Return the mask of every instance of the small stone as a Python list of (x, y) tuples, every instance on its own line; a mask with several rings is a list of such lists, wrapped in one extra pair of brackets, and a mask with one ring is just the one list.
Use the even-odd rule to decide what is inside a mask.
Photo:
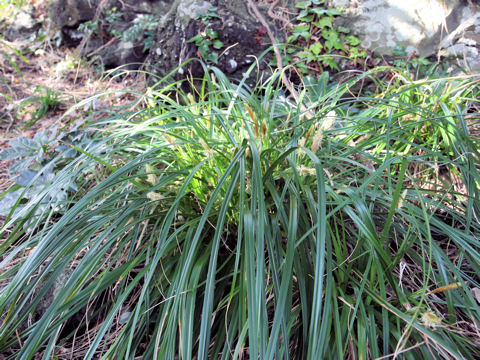
[(227, 70), (229, 73), (233, 73), (238, 67), (238, 63), (233, 59), (229, 59), (228, 62), (227, 66)]
[(125, 312), (121, 314), (119, 318), (119, 324), (122, 324), (120, 325), (127, 323), (129, 318), (130, 318), (131, 314), (131, 312)]

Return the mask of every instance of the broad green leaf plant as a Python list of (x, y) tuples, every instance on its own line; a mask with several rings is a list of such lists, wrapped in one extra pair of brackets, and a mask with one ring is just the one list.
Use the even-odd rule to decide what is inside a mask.
[(299, 11), (289, 37), (285, 46), (286, 55), (285, 62), (290, 63), (294, 62), (296, 67), (304, 74), (318, 73), (328, 69), (335, 70), (339, 70), (336, 59), (343, 57), (353, 60), (367, 57), (367, 52), (360, 47), (360, 41), (355, 35), (349, 35), (350, 29), (343, 26), (338, 26), (334, 24), (335, 19), (341, 15), (341, 10), (337, 9), (327, 8), (325, 0), (308, 0), (304, 1), (296, 2), (295, 6)]

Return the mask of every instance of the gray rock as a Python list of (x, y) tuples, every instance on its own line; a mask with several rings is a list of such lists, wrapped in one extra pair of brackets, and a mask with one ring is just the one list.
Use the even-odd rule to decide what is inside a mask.
[[(110, 68), (132, 63), (137, 63), (128, 68), (138, 68), (145, 59), (147, 54), (144, 50), (145, 44), (145, 27), (144, 23), (150, 19), (156, 18), (160, 19), (162, 15), (168, 11), (170, 5), (167, 1), (103, 0), (56, 0), (50, 4), (50, 15), (54, 29), (61, 32), (63, 43), (68, 46), (77, 46), (81, 44), (81, 54), (85, 56), (96, 56), (104, 66)], [(96, 24), (97, 31), (89, 35), (78, 31), (79, 26), (89, 21)], [(116, 8), (115, 16), (108, 15), (107, 11)]]
[[(41, 284), (36, 290), (34, 295), (27, 300), (25, 307), (30, 306), (34, 301), (39, 301), (33, 313), (29, 314), (28, 318), (23, 322), (19, 328), (20, 332), (26, 329), (30, 326), (44, 314), (67, 283), (74, 270), (70, 268), (67, 268), (62, 271), (58, 277), (54, 279), (53, 284), (48, 289), (44, 288), (43, 289)], [(9, 285), (5, 282), (0, 282), (0, 296), (2, 295), (2, 291)], [(5, 319), (7, 314), (0, 314), (0, 325)], [(39, 300), (38, 298), (39, 294), (43, 292), (44, 294)], [(35, 280), (35, 275), (31, 280)]]
[(238, 64), (235, 60), (235, 59), (232, 58), (227, 61), (227, 69), (228, 73), (233, 73), (238, 68)]
[(190, 21), (200, 15), (207, 14), (208, 10), (212, 5), (210, 2), (202, 0), (182, 0), (178, 2), (175, 17), (175, 22), (177, 26), (184, 30), (188, 25)]
[(41, 24), (35, 17), (35, 11), (32, 5), (23, 7), (12, 19), (6, 19), (7, 30), (5, 33), (6, 40), (13, 41), (25, 39), (33, 35), (36, 31), (40, 29)]
[(428, 56), (441, 54), (459, 56), (465, 60), (464, 65), (475, 71), (480, 70), (480, 58), (478, 57), (480, 29), (480, 8), (472, 5), (471, 1), (465, 0), (452, 0), (448, 1), (434, 0), (329, 0), (329, 6), (343, 9), (344, 15), (338, 19), (337, 24), (349, 27), (362, 41), (362, 46), (372, 51), (378, 55), (392, 55), (394, 50), (398, 46), (404, 47), (407, 53)]
[(70, 268), (65, 268), (55, 280), (54, 284), (48, 290), (44, 297), (41, 300), (36, 310), (35, 314), (37, 318), (40, 318), (47, 310), (53, 302), (60, 292), (65, 286), (69, 280), (74, 270)]
[(56, 29), (63, 29), (67, 27), (73, 28), (78, 26), (83, 22), (91, 20), (94, 18), (96, 8), (99, 3), (99, 0), (57, 0), (50, 3), (49, 9), (52, 22)]

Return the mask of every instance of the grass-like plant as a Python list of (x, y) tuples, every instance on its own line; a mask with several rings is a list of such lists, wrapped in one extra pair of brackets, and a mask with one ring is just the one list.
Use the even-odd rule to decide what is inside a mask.
[[(0, 35), (0, 64), (3, 68), (5, 64), (18, 74), (18, 76), (24, 76), (20, 68), (17, 64), (15, 57), (26, 63), (29, 61), (16, 49)], [(13, 90), (10, 84), (10, 80), (5, 77), (2, 72), (0, 76), (0, 97), (7, 103), (12, 103), (15, 99), (15, 95)], [(10, 114), (7, 106), (5, 106), (0, 113), (0, 121), (4, 120), (6, 114)], [(0, 5), (0, 22), (1, 20), (1, 15), (2, 9)]]
[(461, 358), (472, 359), (478, 356), (480, 308), (472, 290), (480, 288), (479, 162), (478, 139), (470, 134), (478, 125), (478, 77), (450, 78), (413, 82), (388, 68), (395, 75), (390, 84), (379, 84), (378, 94), (367, 98), (351, 93), (356, 83), (376, 74), (362, 74), (345, 85), (329, 84), (326, 74), (317, 81), (305, 81), (300, 107), (284, 97), (278, 75), (254, 90), (230, 82), (213, 68), (192, 93), (183, 93), (176, 84), (150, 89), (136, 105), (111, 114), (95, 125), (102, 141), (73, 160), (56, 175), (56, 181), (75, 178), (80, 192), (71, 198), (60, 216), (54, 207), (41, 222), (31, 220), (48, 189), (40, 193), (6, 222), (0, 252), (0, 350), (7, 358), (198, 359), (325, 359), (401, 357), (407, 359)]
[(23, 100), (19, 109), (19, 113), (25, 114), (31, 110), (31, 119), (24, 125), (23, 129), (26, 129), (32, 126), (39, 120), (45, 116), (49, 111), (54, 111), (61, 103), (59, 96), (55, 91), (47, 87), (40, 86), (35, 89), (33, 94)]

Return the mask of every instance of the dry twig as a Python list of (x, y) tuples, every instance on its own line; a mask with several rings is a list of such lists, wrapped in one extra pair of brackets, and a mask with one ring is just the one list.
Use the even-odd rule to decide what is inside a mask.
[[(265, 28), (272, 44), (275, 55), (277, 62), (277, 69), (281, 72), (281, 76), (282, 82), (291, 94), (297, 103), (299, 103), (299, 96), (293, 85), (287, 77), (284, 70), (281, 53), (280, 52), (274, 35), (269, 25), (252, 0), (247, 0), (249, 6), (252, 10), (257, 18), (260, 22)], [(271, 7), (276, 5), (279, 0), (276, 0)]]

